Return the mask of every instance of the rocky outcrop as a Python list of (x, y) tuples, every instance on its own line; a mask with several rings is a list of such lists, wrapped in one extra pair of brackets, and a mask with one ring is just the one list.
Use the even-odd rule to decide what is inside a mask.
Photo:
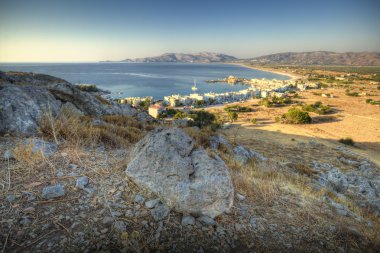
[(232, 155), (233, 155), (233, 159), (237, 162), (243, 165), (245, 165), (254, 158), (257, 161), (262, 162), (267, 160), (268, 159), (259, 153), (251, 149), (243, 147), (242, 145), (238, 145), (235, 147), (226, 140), (223, 136), (219, 135), (214, 135), (216, 136), (211, 136), (209, 139), (210, 147), (215, 150), (222, 149), (224, 148), (226, 150)]
[(137, 144), (131, 154), (132, 159), (127, 168), (126, 173), (135, 183), (157, 194), (172, 208), (180, 212), (214, 217), (230, 209), (233, 203), (234, 191), (228, 169), (223, 161), (218, 157), (210, 157), (205, 150), (195, 148), (193, 140), (181, 130), (177, 128), (169, 129), (157, 129), (149, 134)]
[(127, 104), (119, 104), (113, 101), (109, 101), (88, 92), (81, 91), (75, 86), (61, 79), (46, 75), (42, 75), (30, 73), (10, 72), (0, 72), (0, 133), (20, 133), (29, 135), (36, 134), (42, 114), (49, 111), (53, 115), (57, 115), (62, 108), (71, 108), (80, 114), (98, 117), (105, 115), (124, 115), (133, 116), (141, 120), (152, 119), (147, 113), (141, 112)]

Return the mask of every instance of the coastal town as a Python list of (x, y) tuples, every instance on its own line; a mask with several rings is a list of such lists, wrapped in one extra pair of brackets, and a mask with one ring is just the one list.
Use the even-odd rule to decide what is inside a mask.
[(235, 84), (239, 83), (247, 86), (247, 88), (243, 90), (220, 93), (210, 92), (201, 94), (195, 93), (187, 95), (174, 94), (166, 96), (161, 100), (155, 101), (152, 96), (142, 97), (129, 97), (116, 100), (120, 103), (127, 103), (136, 107), (144, 105), (148, 103), (149, 107), (148, 111), (151, 116), (156, 117), (167, 107), (173, 108), (180, 107), (201, 108), (207, 106), (220, 104), (224, 104), (248, 100), (252, 98), (263, 98), (274, 97), (281, 98), (287, 96), (287, 92), (291, 91), (311, 89), (319, 88), (319, 84), (305, 81), (292, 79), (288, 80), (280, 80), (274, 79), (270, 80), (265, 78), (259, 79), (254, 78), (250, 79), (241, 78), (233, 76), (222, 79), (205, 81), (208, 83), (222, 82), (231, 84)]

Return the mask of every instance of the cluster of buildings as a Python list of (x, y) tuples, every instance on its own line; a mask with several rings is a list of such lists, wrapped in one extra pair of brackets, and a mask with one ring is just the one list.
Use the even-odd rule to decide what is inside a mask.
[(163, 102), (166, 105), (175, 107), (178, 106), (190, 106), (197, 105), (197, 102), (200, 101), (205, 104), (217, 104), (234, 102), (244, 100), (246, 100), (258, 95), (257, 91), (251, 88), (246, 89), (234, 92), (216, 93), (212, 92), (201, 94), (196, 93), (188, 95), (177, 95), (165, 96)]
[(124, 104), (122, 103), (127, 103), (132, 105), (136, 107), (137, 106), (142, 102), (149, 101), (153, 101), (153, 97), (151, 96), (148, 96), (144, 97), (129, 97), (121, 99), (118, 99), (118, 102)]

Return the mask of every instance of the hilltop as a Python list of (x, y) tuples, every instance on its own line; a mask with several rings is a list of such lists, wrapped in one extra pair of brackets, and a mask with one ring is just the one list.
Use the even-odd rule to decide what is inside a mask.
[(289, 52), (272, 54), (253, 58), (244, 60), (241, 61), (251, 63), (259, 65), (336, 65), (359, 66), (380, 66), (380, 53), (374, 52), (346, 52), (342, 53), (323, 51), (316, 51), (312, 52)]
[(159, 56), (142, 58), (128, 59), (123, 60), (122, 62), (177, 62), (200, 63), (221, 62), (225, 62), (237, 60), (238, 59), (234, 57), (229, 55), (217, 53), (207, 52), (202, 52), (200, 53), (191, 54), (179, 53), (166, 53)]

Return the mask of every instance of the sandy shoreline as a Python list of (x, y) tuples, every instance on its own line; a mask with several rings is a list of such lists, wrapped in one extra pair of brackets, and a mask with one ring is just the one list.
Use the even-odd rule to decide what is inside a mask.
[(228, 64), (238, 65), (242, 67), (244, 67), (257, 70), (273, 73), (290, 77), (292, 81), (300, 78), (302, 77), (298, 75), (285, 72), (278, 71), (269, 69), (266, 69), (254, 66), (247, 65), (243, 63), (230, 63)]

